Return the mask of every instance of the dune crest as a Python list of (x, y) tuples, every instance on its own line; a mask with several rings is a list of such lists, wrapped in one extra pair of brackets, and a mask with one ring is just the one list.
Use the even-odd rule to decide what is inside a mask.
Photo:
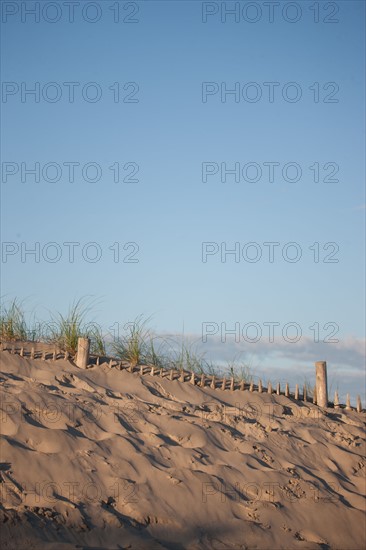
[(362, 549), (365, 543), (365, 414), (335, 409), (324, 409), (280, 395), (245, 391), (224, 391), (164, 378), (110, 369), (107, 363), (84, 370), (65, 360), (41, 360), (2, 352), (1, 359), (1, 527), (3, 548), (108, 548), (227, 549), (231, 548), (284, 549)]

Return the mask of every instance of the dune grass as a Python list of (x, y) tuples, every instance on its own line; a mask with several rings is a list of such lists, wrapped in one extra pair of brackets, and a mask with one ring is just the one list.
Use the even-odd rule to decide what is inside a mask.
[(146, 362), (146, 358), (150, 355), (153, 361), (158, 361), (158, 356), (156, 353), (150, 330), (147, 326), (148, 319), (144, 319), (140, 314), (133, 322), (126, 323), (124, 326), (126, 331), (125, 335), (117, 337), (112, 344), (112, 348), (117, 357), (123, 361), (127, 362), (133, 366)]
[(168, 368), (169, 360), (169, 356), (167, 352), (167, 343), (166, 339), (160, 336), (150, 333), (148, 339), (146, 346), (144, 359), (147, 364), (154, 366), (158, 368)]
[(226, 369), (231, 377), (233, 377), (235, 381), (249, 383), (253, 381), (253, 373), (251, 367), (246, 363), (235, 358), (233, 360), (228, 362)]
[(204, 353), (199, 353), (196, 348), (196, 342), (189, 343), (182, 335), (172, 345), (170, 356), (171, 356), (170, 361), (173, 367), (178, 370), (184, 370), (194, 372), (198, 374), (205, 372), (206, 362), (204, 357)]
[[(198, 349), (199, 340), (190, 341), (184, 334), (164, 337), (156, 334), (149, 328), (150, 317), (146, 318), (140, 314), (135, 320), (124, 325), (125, 333), (115, 338), (109, 345), (115, 357), (133, 366), (145, 364), (160, 368), (182, 370), (219, 377), (223, 375), (231, 376), (237, 381), (251, 382), (253, 378), (251, 368), (246, 364), (235, 359), (224, 364), (216, 364), (205, 359), (205, 354)], [(16, 298), (8, 305), (1, 305), (0, 328), (0, 337), (2, 341), (22, 341), (31, 340), (52, 344), (74, 356), (76, 354), (79, 337), (88, 337), (91, 342), (91, 353), (97, 355), (105, 355), (108, 338), (96, 323), (87, 321), (94, 304), (85, 297), (72, 302), (65, 316), (61, 313), (51, 314), (51, 322), (38, 324), (31, 328), (27, 325), (23, 303)], [(39, 327), (44, 326), (47, 330), (42, 332)]]
[(23, 303), (16, 298), (8, 305), (1, 303), (0, 324), (0, 337), (2, 341), (24, 341), (28, 340), (29, 332), (26, 322)]
[(48, 342), (53, 344), (61, 349), (67, 351), (71, 354), (75, 354), (77, 350), (78, 337), (88, 337), (91, 341), (91, 353), (99, 354), (101, 355), (105, 354), (105, 344), (103, 335), (100, 327), (96, 324), (91, 322), (87, 323), (86, 318), (91, 309), (91, 305), (87, 304), (84, 297), (72, 303), (69, 309), (67, 315), (64, 317), (61, 313), (57, 313), (56, 316), (52, 316), (52, 321), (49, 325), (50, 329), (50, 333), (47, 338)]

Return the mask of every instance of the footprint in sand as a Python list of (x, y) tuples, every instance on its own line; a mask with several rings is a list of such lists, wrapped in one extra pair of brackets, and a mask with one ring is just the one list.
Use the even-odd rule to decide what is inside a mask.
[(294, 536), (297, 540), (307, 542), (315, 543), (320, 545), (324, 545), (328, 546), (328, 545), (327, 541), (315, 533), (310, 530), (305, 529), (300, 531), (296, 532)]

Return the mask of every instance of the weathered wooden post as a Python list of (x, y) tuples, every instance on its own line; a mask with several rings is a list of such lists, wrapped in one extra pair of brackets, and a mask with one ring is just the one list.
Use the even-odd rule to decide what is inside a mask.
[(328, 407), (328, 397), (327, 374), (327, 366), (325, 361), (319, 361), (315, 363), (316, 371), (316, 378), (317, 400), (317, 405), (323, 408)]
[(89, 362), (90, 340), (89, 338), (84, 338), (80, 337), (82, 338), (78, 338), (78, 343), (76, 361), (76, 365), (80, 368), (87, 368), (87, 366)]
[(258, 392), (261, 393), (262, 393), (263, 389), (262, 384), (262, 380), (260, 379), (258, 383)]
[(169, 378), (172, 382), (173, 379), (173, 369), (170, 369)]
[(267, 392), (268, 394), (272, 394), (272, 385), (270, 381), (269, 380), (267, 388)]
[(205, 387), (205, 375), (203, 372), (201, 376), (200, 387)]
[(254, 388), (254, 383), (252, 380), (250, 383), (249, 391), (252, 392), (253, 392)]
[(280, 384), (278, 381), (276, 388), (276, 394), (279, 395), (280, 395)]
[(360, 396), (358, 394), (357, 398), (357, 402), (356, 409), (358, 413), (361, 413), (362, 411), (362, 405)]
[(20, 356), (23, 357), (24, 355), (24, 347), (21, 347), (20, 352)]
[(295, 386), (295, 397), (294, 395), (295, 400), (299, 400), (299, 386), (297, 383)]
[(179, 376), (179, 381), (184, 382), (185, 380), (185, 376), (184, 371), (185, 370), (181, 369), (180, 378)]
[(243, 379), (242, 379), (240, 383), (240, 391), (244, 391), (245, 387), (245, 383)]
[(235, 386), (234, 383), (234, 379), (232, 376), (230, 384), (230, 391), (234, 391)]
[(286, 383), (285, 388), (285, 396), (288, 397), (289, 397), (290, 393), (289, 389), (289, 385), (290, 384)]
[(215, 375), (213, 375), (212, 377), (211, 386), (210, 384), (211, 389), (215, 389), (216, 387)]
[(155, 375), (155, 368), (156, 367), (152, 366), (151, 367), (150, 375), (153, 376)]
[(195, 375), (195, 374), (196, 373), (192, 372), (190, 382), (192, 382), (190, 383), (194, 385), (196, 384)]
[(345, 410), (352, 410), (352, 408), (350, 402), (350, 395), (351, 394), (347, 393), (346, 400), (346, 405)]
[(140, 376), (143, 376), (144, 374), (144, 365), (140, 365)]
[(31, 356), (30, 354), (31, 359), (34, 359), (35, 355), (35, 349), (32, 345), (31, 350)]
[(304, 384), (303, 389), (303, 401), (306, 402), (307, 402), (307, 389), (306, 384)]
[(224, 390), (226, 389), (226, 377), (224, 377), (222, 381), (222, 384), (221, 389)]
[(334, 407), (335, 409), (339, 409), (340, 408), (338, 392), (336, 391), (335, 390), (334, 401)]

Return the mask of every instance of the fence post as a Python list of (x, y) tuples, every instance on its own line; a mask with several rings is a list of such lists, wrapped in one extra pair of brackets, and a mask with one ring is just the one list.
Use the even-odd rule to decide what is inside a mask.
[(78, 338), (78, 345), (77, 350), (76, 365), (80, 368), (86, 368), (89, 362), (90, 340), (89, 338)]
[(339, 409), (340, 408), (338, 392), (336, 391), (335, 390), (334, 403), (334, 407), (335, 409)]
[(316, 371), (316, 379), (317, 401), (317, 405), (323, 408), (328, 407), (328, 398), (327, 375), (327, 366), (325, 361), (319, 361), (315, 363)]
[(346, 405), (345, 410), (352, 410), (351, 404), (350, 401), (350, 395), (351, 394), (347, 393), (346, 400)]
[(356, 409), (358, 413), (361, 413), (362, 411), (362, 405), (360, 396), (358, 394), (357, 399), (357, 404)]

